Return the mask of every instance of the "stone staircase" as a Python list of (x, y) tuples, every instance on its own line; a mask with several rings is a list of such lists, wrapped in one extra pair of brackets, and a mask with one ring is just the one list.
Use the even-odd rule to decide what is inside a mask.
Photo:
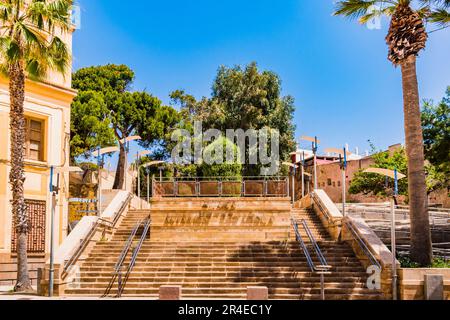
[[(367, 274), (347, 244), (332, 241), (320, 221), (312, 212), (296, 209), (292, 210), (288, 199), (163, 199), (154, 201), (151, 211), (129, 211), (110, 241), (97, 243), (89, 256), (81, 266), (79, 279), (64, 294), (72, 296), (102, 296), (112, 275), (113, 268), (132, 229), (138, 222), (150, 214), (152, 219), (150, 238), (146, 240), (140, 252), (135, 266), (128, 280), (123, 296), (138, 297), (157, 297), (161, 285), (182, 285), (182, 296), (186, 299), (245, 299), (247, 286), (268, 286), (270, 299), (320, 299), (320, 276), (311, 272), (305, 257), (296, 240), (290, 221), (292, 215), (296, 220), (305, 219), (309, 225), (332, 269), (330, 274), (325, 276), (325, 289), (326, 299), (382, 299), (381, 292), (366, 289)], [(117, 292), (117, 284), (113, 285), (111, 297)], [(131, 260), (128, 256), (124, 266)]]

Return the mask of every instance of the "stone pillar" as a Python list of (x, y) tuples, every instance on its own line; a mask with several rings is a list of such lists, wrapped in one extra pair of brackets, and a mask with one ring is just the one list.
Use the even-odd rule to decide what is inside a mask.
[(159, 300), (180, 300), (181, 298), (181, 286), (161, 286), (159, 290)]
[(424, 278), (424, 294), (425, 300), (444, 300), (444, 279), (443, 275), (425, 275)]
[(268, 300), (268, 288), (266, 287), (259, 286), (255, 286), (253, 287), (247, 287), (247, 300)]

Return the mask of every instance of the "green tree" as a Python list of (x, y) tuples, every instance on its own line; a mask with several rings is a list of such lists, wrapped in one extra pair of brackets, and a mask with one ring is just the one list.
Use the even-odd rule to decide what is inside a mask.
[[(80, 148), (74, 150), (74, 156), (88, 154), (99, 147), (103, 147), (110, 144), (112, 140), (120, 145), (120, 152), (113, 189), (120, 189), (124, 188), (126, 159), (126, 144), (119, 141), (137, 134), (143, 138), (139, 143), (144, 148), (164, 148), (165, 142), (164, 138), (172, 127), (180, 121), (177, 111), (171, 107), (163, 106), (160, 100), (145, 92), (130, 92), (134, 77), (133, 71), (125, 65), (110, 65), (83, 68), (77, 71), (73, 78), (73, 87), (79, 90), (79, 96), (74, 103), (72, 127), (80, 127), (81, 134), (76, 130), (72, 135), (72, 144)], [(90, 133), (87, 121), (94, 124)], [(97, 105), (91, 113), (90, 107), (93, 103)], [(85, 137), (91, 137), (85, 141)], [(109, 128), (103, 131), (105, 127)]]
[(10, 134), (11, 168), (9, 178), (12, 194), (12, 212), (17, 236), (18, 270), (15, 291), (19, 292), (32, 290), (27, 263), (27, 236), (29, 228), (24, 197), (24, 184), (25, 180), (24, 167), (25, 123), (24, 112), (25, 86), (26, 77), (35, 80), (40, 80), (45, 78), (49, 70), (55, 70), (64, 74), (69, 67), (70, 61), (69, 49), (59, 35), (69, 31), (71, 26), (70, 9), (72, 4), (72, 0), (32, 0), (28, 1), (20, 0), (0, 1), (0, 22), (2, 29), (0, 37), (0, 71), (9, 78), (10, 108)]
[[(366, 173), (362, 171), (357, 172), (352, 180), (349, 190), (349, 193), (354, 194), (373, 194), (379, 196), (384, 196), (393, 195), (394, 185), (394, 180), (374, 173)], [(391, 155), (388, 151), (384, 152), (378, 152), (372, 155), (374, 162), (373, 168), (380, 168), (393, 170), (397, 169), (399, 173), (407, 174), (407, 161), (405, 151), (403, 148), (396, 151)], [(399, 195), (408, 195), (408, 183), (406, 178), (399, 181), (398, 187), (399, 187)]]
[(429, 265), (432, 260), (431, 232), (430, 231), (425, 176), (423, 143), (417, 75), (416, 70), (416, 58), (421, 50), (425, 48), (428, 36), (425, 27), (424, 20), (446, 26), (450, 21), (450, 15), (449, 10), (450, 4), (449, 0), (424, 0), (418, 1), (418, 7), (413, 8), (414, 2), (410, 0), (394, 0), (390, 1), (378, 0), (342, 0), (337, 2), (337, 6), (335, 14), (353, 18), (360, 18), (360, 23), (366, 23), (372, 18), (384, 15), (391, 17), (390, 27), (386, 40), (389, 49), (388, 58), (394, 65), (401, 66), (403, 86), (406, 146), (409, 170), (408, 174), (409, 182), (411, 229), (411, 259), (422, 265)]
[(76, 164), (76, 158), (80, 156), (87, 158), (91, 157), (93, 152), (100, 147), (114, 145), (116, 140), (110, 119), (108, 117), (108, 108), (101, 93), (94, 91), (80, 91), (74, 100), (71, 106), (71, 139), (70, 143), (71, 149), (71, 160), (72, 164)]
[(434, 106), (432, 101), (426, 101), (422, 113), (422, 123), (424, 136), (425, 150), (425, 156), (433, 165), (440, 166), (448, 172), (450, 169), (450, 87), (447, 87), (446, 96), (438, 105)]
[[(184, 121), (182, 125), (189, 128), (195, 120), (202, 121), (204, 128), (220, 129), (224, 134), (226, 129), (253, 129), (257, 130), (267, 127), (278, 130), (280, 134), (280, 155), (282, 160), (289, 160), (289, 154), (296, 146), (294, 137), (295, 127), (293, 123), (293, 114), (295, 110), (293, 96), (281, 97), (281, 80), (275, 73), (268, 71), (259, 71), (256, 63), (251, 63), (244, 68), (240, 66), (229, 68), (224, 66), (220, 67), (217, 74), (212, 87), (212, 94), (210, 98), (203, 97), (199, 102), (192, 96), (180, 90), (174, 91), (171, 95), (174, 102), (180, 106)], [(246, 164), (243, 169), (245, 175), (259, 175), (260, 167)], [(248, 160), (248, 147), (246, 156)]]
[(446, 95), (439, 104), (435, 106), (432, 101), (426, 101), (422, 113), (422, 124), (424, 133), (425, 151), (426, 158), (430, 163), (427, 167), (427, 186), (429, 191), (444, 189), (450, 189), (450, 87), (447, 87)]
[[(355, 174), (349, 189), (350, 194), (372, 194), (383, 197), (392, 195), (394, 190), (394, 180), (374, 173), (366, 173), (362, 170)], [(393, 170), (397, 169), (399, 173), (407, 174), (408, 170), (408, 164), (405, 149), (402, 148), (391, 155), (388, 151), (382, 152), (377, 152), (372, 155), (374, 162), (373, 168), (380, 168)], [(448, 187), (450, 178), (447, 172), (442, 171), (440, 167), (427, 162), (425, 166), (427, 191), (428, 194), (434, 191), (446, 188)], [(403, 179), (398, 181), (399, 193), (401, 195), (408, 196), (408, 179)]]

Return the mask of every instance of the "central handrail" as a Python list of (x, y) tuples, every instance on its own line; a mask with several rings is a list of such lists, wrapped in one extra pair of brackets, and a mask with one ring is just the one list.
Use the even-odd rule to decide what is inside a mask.
[(141, 220), (134, 226), (120, 255), (114, 267), (114, 271), (111, 279), (102, 297), (103, 298), (109, 295), (110, 292), (112, 287), (118, 277), (119, 285), (121, 281), (122, 270), (123, 264), (128, 254), (129, 253), (135, 237), (144, 220)]
[(321, 265), (316, 265), (313, 260), (309, 251), (302, 237), (298, 226), (298, 222), (293, 218), (291, 220), (295, 231), (297, 240), (300, 244), (303, 251), (306, 257), (309, 266), (312, 272), (325, 272), (332, 268), (328, 263), (314, 237), (308, 225), (307, 224), (306, 220), (302, 219), (302, 225), (305, 230), (308, 237), (315, 251), (319, 261)]
[(318, 258), (322, 266), (326, 268), (324, 269), (331, 268), (328, 264), (328, 263), (314, 237), (305, 219), (303, 219), (302, 222), (303, 227), (305, 230), (316, 252)]
[(316, 272), (316, 267), (312, 259), (308, 249), (304, 241), (303, 240), (298, 227), (298, 223), (293, 219), (292, 218), (292, 222), (296, 236), (297, 241), (300, 243), (301, 248), (304, 253), (307, 260), (309, 266), (312, 272)]
[(116, 298), (120, 298), (121, 297), (124, 290), (130, 274), (134, 267), (139, 253), (146, 238), (150, 228), (151, 223), (151, 219), (149, 215), (143, 222), (140, 226), (144, 225), (142, 234), (138, 244), (134, 249), (132, 255), (130, 263), (128, 266), (127, 271), (123, 280), (119, 281), (118, 286), (118, 294), (117, 292)]
[(308, 248), (303, 239), (298, 226), (298, 222), (292, 217), (291, 220), (293, 225), (297, 240), (299, 242), (302, 249), (304, 253), (311, 271), (320, 275), (321, 287), (321, 299), (325, 301), (325, 292), (324, 275), (330, 272), (331, 267), (328, 263), (322, 252), (305, 219), (301, 220), (302, 225), (315, 251), (319, 261), (321, 265), (316, 265), (313, 260), (310, 253)]

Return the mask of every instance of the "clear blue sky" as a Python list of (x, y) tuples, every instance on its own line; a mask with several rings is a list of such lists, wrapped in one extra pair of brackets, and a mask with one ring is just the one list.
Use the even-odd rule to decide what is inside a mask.
[[(275, 71), (283, 80), (283, 93), (293, 95), (296, 101), (295, 123), (297, 127), (297, 135), (319, 135), (324, 147), (340, 147), (347, 142), (351, 148), (358, 147), (363, 151), (368, 148), (367, 139), (372, 140), (379, 149), (404, 141), (401, 78), (400, 70), (394, 68), (387, 58), (387, 48), (384, 40), (388, 25), (385, 19), (381, 30), (370, 30), (354, 21), (332, 16), (333, 0), (308, 1), (302, 0), (234, 0), (220, 1), (202, 0), (166, 1), (144, 0), (79, 0), (82, 17), (81, 29), (76, 31), (74, 38), (74, 68), (111, 63), (129, 65), (136, 73), (135, 90), (146, 90), (169, 104), (168, 93), (176, 89), (183, 89), (199, 98), (210, 95), (212, 81), (220, 64), (230, 66), (256, 61), (261, 68)], [(421, 98), (440, 100), (450, 82), (450, 29), (431, 33), (427, 48), (418, 59), (418, 72)]]

